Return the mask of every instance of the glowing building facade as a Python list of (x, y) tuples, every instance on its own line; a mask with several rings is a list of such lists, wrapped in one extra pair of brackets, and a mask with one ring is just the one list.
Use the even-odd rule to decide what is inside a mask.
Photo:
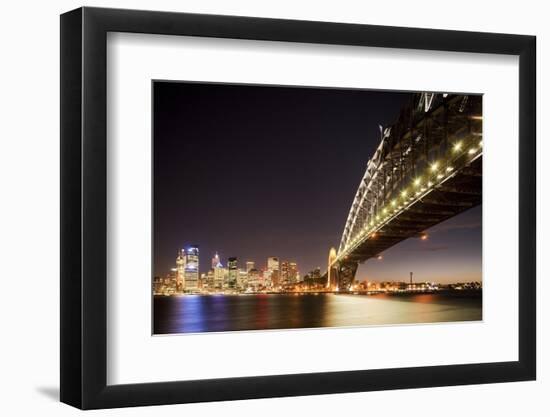
[(230, 257), (227, 264), (228, 268), (228, 282), (227, 287), (233, 289), (237, 287), (237, 282), (239, 277), (238, 262), (238, 261), (236, 257)]
[(211, 265), (212, 269), (214, 269), (218, 267), (218, 265), (222, 265), (220, 263), (220, 259), (218, 254), (217, 251), (211, 261)]
[(267, 262), (267, 271), (269, 278), (271, 287), (278, 287), (280, 283), (280, 267), (279, 258), (277, 257), (268, 257)]
[(175, 269), (176, 277), (176, 291), (181, 292), (185, 289), (185, 250), (183, 249), (179, 251), (176, 259), (176, 271)]
[(185, 252), (185, 266), (184, 270), (185, 280), (184, 289), (190, 291), (197, 290), (199, 287), (199, 250), (198, 245), (189, 246)]

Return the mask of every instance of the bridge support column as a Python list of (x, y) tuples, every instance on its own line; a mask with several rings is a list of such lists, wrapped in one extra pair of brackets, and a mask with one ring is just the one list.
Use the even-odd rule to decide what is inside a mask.
[(354, 282), (356, 273), (358, 268), (358, 262), (342, 262), (338, 264), (336, 269), (337, 281), (337, 288), (338, 292), (347, 292), (351, 290), (351, 287)]

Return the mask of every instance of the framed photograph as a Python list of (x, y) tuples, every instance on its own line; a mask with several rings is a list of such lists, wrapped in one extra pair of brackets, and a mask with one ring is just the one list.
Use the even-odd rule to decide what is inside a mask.
[(61, 401), (82, 409), (133, 406), (533, 380), (536, 376), (535, 265), (536, 231), (535, 210), (535, 37), (530, 36), (84, 7), (61, 15)]

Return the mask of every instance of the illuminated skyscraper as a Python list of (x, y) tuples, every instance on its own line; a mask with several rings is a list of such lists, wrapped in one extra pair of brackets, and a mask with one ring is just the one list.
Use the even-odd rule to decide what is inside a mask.
[(227, 277), (227, 269), (224, 269), (217, 252), (212, 259), (212, 271), (213, 277), (212, 288), (221, 289), (224, 287), (224, 282)]
[(296, 262), (282, 261), (280, 263), (280, 280), (281, 284), (289, 284), (296, 283), (298, 279), (298, 275), (297, 266)]
[(219, 263), (217, 267), (213, 269), (214, 279), (214, 288), (218, 289), (222, 289), (227, 278), (228, 273), (227, 269), (223, 267), (221, 263)]
[(228, 287), (233, 289), (236, 288), (239, 274), (238, 266), (238, 262), (236, 257), (231, 257), (229, 258), (228, 259)]
[(297, 263), (295, 262), (289, 262), (288, 271), (288, 279), (290, 283), (294, 283), (298, 282), (298, 274)]
[(288, 261), (281, 261), (280, 264), (280, 282), (281, 284), (285, 284), (289, 283), (289, 279), (288, 275), (289, 269), (289, 265)]
[(246, 264), (246, 271), (249, 272), (250, 270), (255, 269), (255, 263), (252, 261), (247, 261)]
[(199, 250), (198, 245), (193, 245), (188, 247), (185, 253), (185, 290), (195, 290), (199, 288)]
[(175, 269), (176, 277), (176, 291), (181, 293), (185, 287), (185, 250), (183, 249), (179, 251), (176, 259), (176, 271)]
[(218, 254), (216, 251), (216, 253), (212, 259), (211, 261), (211, 265), (212, 269), (215, 269), (220, 263), (220, 259)]
[(267, 271), (270, 278), (272, 288), (273, 287), (278, 287), (280, 283), (279, 284), (280, 279), (279, 258), (277, 257), (268, 257), (267, 262)]
[(241, 289), (246, 289), (248, 285), (248, 273), (245, 269), (240, 269), (239, 271), (238, 269), (237, 282), (237, 287)]
[(260, 284), (267, 288), (271, 287), (271, 272), (267, 269), (263, 269), (260, 274)]
[(247, 276), (248, 282), (248, 286), (252, 287), (256, 290), (262, 283), (260, 280), (260, 272), (256, 269), (255, 268), (248, 271), (248, 278)]

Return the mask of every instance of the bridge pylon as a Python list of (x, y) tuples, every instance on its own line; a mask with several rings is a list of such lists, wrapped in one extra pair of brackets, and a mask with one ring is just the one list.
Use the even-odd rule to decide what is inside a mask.
[(349, 292), (354, 281), (358, 266), (358, 262), (342, 260), (343, 261), (336, 261), (337, 257), (337, 253), (335, 248), (331, 248), (329, 252), (327, 274), (327, 281), (326, 288), (332, 291), (343, 292)]
[(351, 290), (352, 285), (354, 282), (359, 263), (354, 261), (340, 261), (337, 265), (337, 286), (336, 290), (339, 292), (347, 292)]

